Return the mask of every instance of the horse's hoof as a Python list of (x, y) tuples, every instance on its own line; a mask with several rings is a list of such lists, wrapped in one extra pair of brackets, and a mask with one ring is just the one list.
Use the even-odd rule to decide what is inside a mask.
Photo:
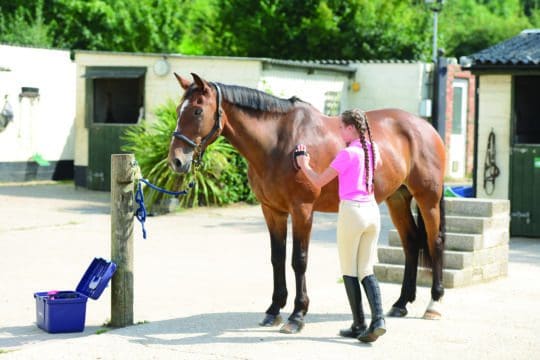
[(389, 312), (387, 314), (388, 317), (405, 317), (408, 313), (409, 312), (405, 309), (407, 308), (400, 308), (393, 306)]
[(297, 320), (290, 320), (290, 319), (281, 327), (280, 331), (281, 333), (290, 334), (294, 334), (298, 333), (303, 329), (304, 325), (305, 325), (303, 321)]
[(430, 320), (440, 320), (441, 318), (441, 314), (435, 311), (431, 310), (426, 310), (426, 311), (424, 314), (423, 319)]
[(423, 319), (430, 320), (439, 320), (441, 319), (442, 309), (442, 303), (441, 299), (437, 300), (439, 301), (431, 300), (424, 314)]
[(283, 320), (280, 314), (274, 315), (270, 314), (266, 314), (265, 318), (258, 324), (261, 326), (268, 327), (280, 325), (283, 321)]

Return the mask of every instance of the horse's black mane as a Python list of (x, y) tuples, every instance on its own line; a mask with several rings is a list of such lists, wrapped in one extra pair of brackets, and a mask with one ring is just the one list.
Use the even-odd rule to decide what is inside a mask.
[[(288, 99), (280, 98), (255, 89), (236, 85), (230, 85), (219, 83), (215, 83), (220, 87), (224, 100), (239, 107), (259, 111), (268, 112), (283, 113), (287, 112), (293, 108), (296, 102), (301, 102), (302, 100), (294, 96)], [(187, 91), (184, 97), (188, 98), (196, 88), (190, 87)]]

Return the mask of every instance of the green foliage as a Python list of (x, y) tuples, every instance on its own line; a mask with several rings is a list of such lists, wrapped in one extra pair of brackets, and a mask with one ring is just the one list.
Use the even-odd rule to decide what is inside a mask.
[[(431, 59), (432, 27), (432, 12), (423, 0), (150, 0), (42, 0), (36, 1), (14, 0), (0, 0), (0, 42), (77, 49), (140, 52), (161, 52), (208, 55), (267, 57), (289, 59), (400, 59), (427, 60)], [(447, 56), (458, 57), (476, 52), (513, 36), (527, 28), (540, 27), (540, 0), (446, 0), (439, 15), (439, 46), (445, 48)]]
[(33, 8), (29, 8), (21, 6), (13, 8), (12, 13), (4, 12), (5, 4), (0, 5), (0, 43), (24, 45), (42, 47), (50, 47), (53, 43), (50, 28), (44, 22), (42, 7), (43, 0), (37, 2), (37, 6)]
[[(142, 176), (157, 186), (174, 191), (182, 189), (188, 189), (188, 184), (194, 182), (193, 188), (189, 189), (188, 193), (179, 197), (180, 207), (194, 207), (202, 205), (223, 205), (241, 201), (254, 203), (255, 199), (247, 183), (247, 165), (245, 161), (225, 138), (220, 137), (207, 148), (203, 159), (203, 163), (197, 171), (182, 175), (175, 174), (169, 167), (167, 161), (172, 130), (176, 127), (176, 105), (171, 101), (155, 110), (157, 120), (151, 124), (145, 121), (139, 126), (129, 128), (122, 137), (128, 144), (121, 150), (133, 153), (141, 169)], [(144, 188), (145, 203), (150, 211), (159, 212), (159, 202), (169, 196), (160, 193), (149, 188)]]
[(441, 35), (439, 39), (441, 47), (445, 49), (447, 54), (458, 58), (463, 55), (468, 55), (484, 49), (518, 34), (524, 29), (531, 27), (531, 23), (524, 15), (518, 0), (490, 1), (483, 4), (473, 0), (449, 0), (441, 13), (440, 22)]

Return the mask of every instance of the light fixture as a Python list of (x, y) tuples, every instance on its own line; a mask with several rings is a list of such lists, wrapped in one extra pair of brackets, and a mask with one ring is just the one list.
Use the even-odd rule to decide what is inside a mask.
[(435, 64), (438, 58), (437, 55), (437, 42), (438, 20), (438, 13), (442, 11), (443, 3), (444, 5), (445, 0), (425, 0), (425, 2), (433, 13), (433, 36), (432, 55), (432, 59)]
[(153, 66), (153, 70), (155, 74), (156, 75), (161, 77), (166, 75), (168, 74), (170, 70), (170, 66), (165, 56), (155, 62)]

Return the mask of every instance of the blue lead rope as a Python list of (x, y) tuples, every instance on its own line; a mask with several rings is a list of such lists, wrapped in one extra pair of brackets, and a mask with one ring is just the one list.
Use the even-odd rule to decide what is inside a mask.
[[(137, 220), (141, 223), (143, 235), (143, 239), (147, 239), (146, 238), (147, 233), (145, 227), (145, 222), (147, 214), (144, 202), (144, 195), (142, 189), (141, 182), (143, 182), (151, 188), (162, 193), (173, 196), (178, 196), (187, 194), (188, 190), (176, 191), (170, 191), (159, 187), (151, 183), (146, 179), (140, 178), (138, 182), (137, 190), (135, 196), (135, 200), (139, 206), (135, 213)], [(194, 182), (190, 182), (189, 187), (190, 188), (194, 187)]]

